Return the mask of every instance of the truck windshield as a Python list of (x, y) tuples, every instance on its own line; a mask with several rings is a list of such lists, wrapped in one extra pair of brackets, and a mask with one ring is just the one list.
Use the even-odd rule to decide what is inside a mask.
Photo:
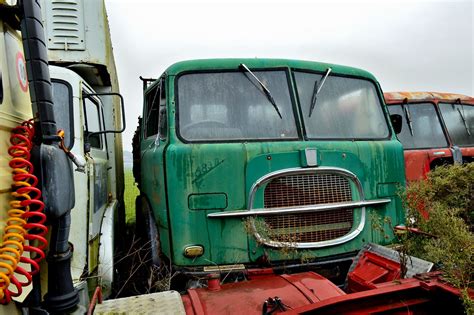
[(281, 119), (259, 84), (252, 79), (247, 72), (228, 72), (194, 73), (181, 75), (178, 80), (178, 103), (179, 131), (182, 138), (188, 141), (213, 141), (275, 139), (285, 140), (298, 138), (286, 71), (255, 71), (251, 70), (271, 92), (281, 114)]
[(404, 149), (415, 149), (438, 148), (447, 147), (448, 143), (442, 129), (440, 121), (433, 103), (418, 103), (416, 104), (408, 104), (404, 105), (410, 115), (412, 132), (411, 133), (406, 113), (401, 105), (393, 105), (388, 107), (391, 114), (400, 114), (403, 118), (402, 131), (398, 135), (398, 139), (402, 142)]
[(465, 146), (470, 146), (474, 145), (474, 106), (470, 105), (462, 104), (455, 104), (439, 103), (439, 107), (449, 134), (452, 140), (454, 145)]
[(337, 76), (332, 74), (328, 76), (323, 87), (317, 95), (317, 101), (310, 117), (309, 115), (315, 83), (321, 84), (324, 75), (320, 74), (294, 71), (299, 100), (302, 108), (307, 137), (311, 139), (379, 139), (388, 137), (389, 131), (374, 84), (366, 80)]

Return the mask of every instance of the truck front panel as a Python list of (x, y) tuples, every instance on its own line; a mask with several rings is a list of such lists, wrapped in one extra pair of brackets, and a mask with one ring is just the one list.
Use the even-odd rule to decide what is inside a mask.
[[(354, 253), (366, 242), (387, 243), (393, 240), (392, 227), (403, 222), (404, 218), (398, 191), (404, 184), (402, 147), (392, 132), (378, 85), (370, 74), (356, 69), (317, 63), (277, 60), (205, 60), (178, 64), (170, 67), (161, 80), (166, 82), (167, 136), (165, 140), (158, 134), (142, 142), (142, 189), (153, 210), (159, 229), (162, 250), (176, 266), (187, 267), (212, 265), (276, 263), (289, 260), (335, 259), (339, 255)], [(155, 101), (152, 92), (156, 84), (145, 91), (144, 134), (148, 135), (156, 114), (147, 103)], [(204, 254), (195, 256), (186, 255), (187, 248), (201, 245)]]

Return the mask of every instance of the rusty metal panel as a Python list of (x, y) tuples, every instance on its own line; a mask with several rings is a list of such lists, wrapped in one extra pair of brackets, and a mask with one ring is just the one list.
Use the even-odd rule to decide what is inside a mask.
[(451, 93), (427, 92), (385, 92), (384, 95), (385, 101), (388, 103), (399, 103), (406, 99), (409, 101), (435, 101), (433, 100), (442, 101), (456, 101), (459, 99), (464, 103), (470, 104), (474, 104), (474, 98), (466, 95)]

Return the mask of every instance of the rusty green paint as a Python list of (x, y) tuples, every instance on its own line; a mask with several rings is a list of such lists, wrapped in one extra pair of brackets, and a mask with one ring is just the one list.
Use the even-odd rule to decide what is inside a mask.
[(223, 210), (227, 208), (227, 195), (222, 193), (207, 193), (203, 194), (195, 194), (189, 195), (188, 200), (188, 208), (191, 210)]
[[(335, 74), (360, 77), (373, 81), (382, 100), (379, 84), (371, 74), (359, 69), (321, 63), (289, 60), (249, 59), (193, 60), (176, 64), (166, 70), (166, 83), (169, 137), (156, 146), (155, 138), (142, 140), (142, 192), (149, 200), (158, 223), (162, 250), (177, 266), (191, 266), (242, 263), (252, 263), (265, 254), (274, 262), (289, 259), (299, 259), (303, 256), (326, 257), (357, 251), (367, 242), (389, 243), (393, 236), (387, 227), (387, 238), (374, 235), (367, 217), (366, 228), (354, 239), (341, 245), (287, 253), (262, 246), (256, 243), (254, 237), (249, 234), (240, 218), (220, 219), (208, 219), (207, 214), (221, 210), (211, 209), (209, 200), (196, 200), (189, 204), (188, 196), (211, 194), (228, 196), (224, 211), (246, 209), (249, 190), (255, 180), (272, 171), (302, 166), (301, 151), (307, 148), (318, 149), (318, 165), (343, 168), (357, 175), (362, 184), (366, 199), (377, 199), (387, 185), (405, 186), (402, 145), (396, 140), (393, 130), (389, 139), (373, 141), (307, 141), (189, 144), (184, 143), (176, 136), (175, 107), (175, 76), (184, 71), (224, 69), (235, 69), (241, 62), (255, 68), (270, 68), (281, 67), (322, 71), (331, 66)], [(404, 219), (401, 201), (398, 197), (390, 194), (391, 203), (373, 208), (368, 207), (368, 211), (376, 211), (382, 218), (389, 217), (393, 225), (402, 223)], [(191, 259), (183, 256), (183, 250), (187, 245), (204, 245), (205, 251), (201, 257)], [(262, 206), (262, 197), (257, 195), (256, 206)], [(150, 172), (158, 166), (161, 172)], [(191, 207), (200, 207), (198, 212)]]

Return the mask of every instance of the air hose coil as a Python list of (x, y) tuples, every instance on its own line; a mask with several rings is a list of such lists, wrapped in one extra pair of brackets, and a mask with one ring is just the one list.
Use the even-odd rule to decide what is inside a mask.
[[(46, 257), (44, 251), (48, 244), (45, 237), (49, 229), (45, 226), (46, 216), (43, 212), (45, 206), (41, 199), (41, 191), (37, 188), (38, 180), (34, 173), (33, 165), (30, 161), (33, 137), (35, 132), (33, 120), (28, 120), (12, 130), (8, 152), (12, 158), (8, 165), (12, 168), (13, 183), (11, 195), (10, 208), (4, 231), (3, 241), (0, 247), (0, 304), (8, 304), (12, 297), (19, 296), (22, 292), (22, 287), (28, 286), (32, 281), (32, 276), (39, 272), (39, 262)], [(21, 262), (31, 265), (31, 271), (26, 270), (18, 265)], [(25, 257), (24, 252), (29, 252), (31, 258)], [(9, 289), (11, 283), (15, 288), (15, 292)], [(18, 275), (22, 276), (23, 281), (19, 281)]]

